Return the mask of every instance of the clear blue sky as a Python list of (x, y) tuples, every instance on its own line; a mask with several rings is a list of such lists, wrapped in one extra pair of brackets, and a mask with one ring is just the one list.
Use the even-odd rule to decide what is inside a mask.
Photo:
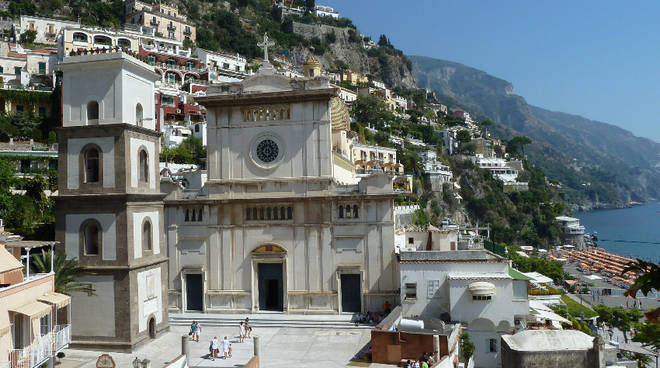
[(656, 109), (660, 104), (660, 1), (637, 1), (583, 0), (579, 1), (511, 0), (500, 1), (454, 0), (414, 0), (404, 1), (382, 0), (316, 0), (317, 4), (333, 6), (341, 15), (352, 19), (360, 31), (376, 41), (380, 34), (386, 34), (394, 45), (409, 55), (422, 55), (459, 62), (511, 82), (515, 93), (521, 95), (531, 104), (552, 110), (575, 114), (620, 126), (638, 135), (660, 142), (660, 115)]

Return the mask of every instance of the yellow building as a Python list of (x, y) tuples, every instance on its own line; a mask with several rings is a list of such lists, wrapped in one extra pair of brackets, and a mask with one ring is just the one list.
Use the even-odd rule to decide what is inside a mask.
[(137, 0), (130, 0), (126, 2), (126, 21), (130, 23), (152, 29), (163, 37), (180, 41), (188, 40), (195, 41), (196, 37), (196, 29), (194, 25), (187, 21), (187, 17), (179, 12), (178, 8), (164, 4), (157, 4), (152, 6)]
[(319, 60), (311, 54), (307, 57), (306, 61), (303, 65), (303, 73), (305, 77), (316, 77), (321, 76), (322, 66)]
[(369, 81), (368, 77), (355, 72), (349, 71), (344, 71), (346, 72), (342, 72), (341, 79), (342, 81), (346, 81), (354, 85), (356, 85), (362, 83), (368, 83)]
[(63, 29), (62, 34), (63, 39), (62, 44), (66, 57), (71, 51), (97, 49), (111, 49), (117, 47), (135, 52), (139, 52), (138, 39), (125, 33), (122, 33), (90, 28), (78, 28), (68, 27)]
[(23, 265), (6, 247), (26, 249), (28, 256), (31, 249), (54, 245), (46, 242), (24, 241), (15, 241), (2, 243), (2, 239), (7, 237), (7, 233), (3, 233), (0, 221), (0, 286), (0, 335), (0, 367), (12, 367), (31, 368), (38, 367), (47, 362), (52, 364), (57, 353), (68, 346), (71, 340), (70, 313), (70, 297), (54, 292), (54, 273), (40, 274), (31, 274), (28, 265), (25, 276), (23, 272)]

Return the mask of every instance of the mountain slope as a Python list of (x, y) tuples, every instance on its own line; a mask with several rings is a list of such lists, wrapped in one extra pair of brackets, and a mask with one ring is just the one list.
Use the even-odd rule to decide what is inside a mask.
[(659, 192), (660, 174), (655, 167), (660, 151), (660, 144), (644, 138), (637, 137), (622, 128), (574, 115), (551, 111), (527, 104), (523, 97), (514, 94), (512, 84), (481, 71), (458, 63), (425, 57), (412, 56), (413, 73), (420, 87), (430, 88), (439, 94), (440, 99), (454, 106), (459, 106), (476, 114), (478, 118), (488, 118), (496, 122), (493, 130), (499, 137), (508, 138), (517, 135), (526, 135), (534, 140), (527, 153), (531, 160), (545, 170), (549, 178), (561, 180), (569, 201), (588, 207), (625, 205), (631, 201), (642, 201), (657, 197)]

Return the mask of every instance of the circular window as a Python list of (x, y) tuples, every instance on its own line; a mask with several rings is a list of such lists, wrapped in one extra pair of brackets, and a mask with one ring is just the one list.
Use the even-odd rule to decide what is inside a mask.
[(279, 152), (279, 147), (277, 143), (271, 139), (264, 139), (257, 144), (256, 150), (256, 154), (258, 159), (265, 163), (270, 163), (274, 161), (278, 158)]

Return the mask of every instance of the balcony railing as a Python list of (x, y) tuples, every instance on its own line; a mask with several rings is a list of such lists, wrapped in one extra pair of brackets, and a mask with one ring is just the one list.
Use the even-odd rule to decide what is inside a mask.
[(10, 368), (33, 368), (38, 366), (48, 360), (53, 354), (53, 343), (52, 332), (41, 337), (33, 344), (22, 349), (13, 349), (10, 353)]
[(168, 25), (167, 28), (170, 31), (174, 31), (176, 30), (176, 26), (172, 25)]
[(187, 35), (190, 36), (192, 34), (191, 29), (187, 28), (188, 29), (185, 29), (183, 33), (185, 34), (183, 35)]
[(57, 325), (53, 332), (54, 339), (53, 340), (53, 353), (54, 355), (61, 350), (68, 347), (71, 342), (71, 327), (70, 323), (65, 325)]
[(157, 21), (151, 20), (149, 24), (152, 26), (157, 26), (155, 27), (159, 26), (159, 22)]

